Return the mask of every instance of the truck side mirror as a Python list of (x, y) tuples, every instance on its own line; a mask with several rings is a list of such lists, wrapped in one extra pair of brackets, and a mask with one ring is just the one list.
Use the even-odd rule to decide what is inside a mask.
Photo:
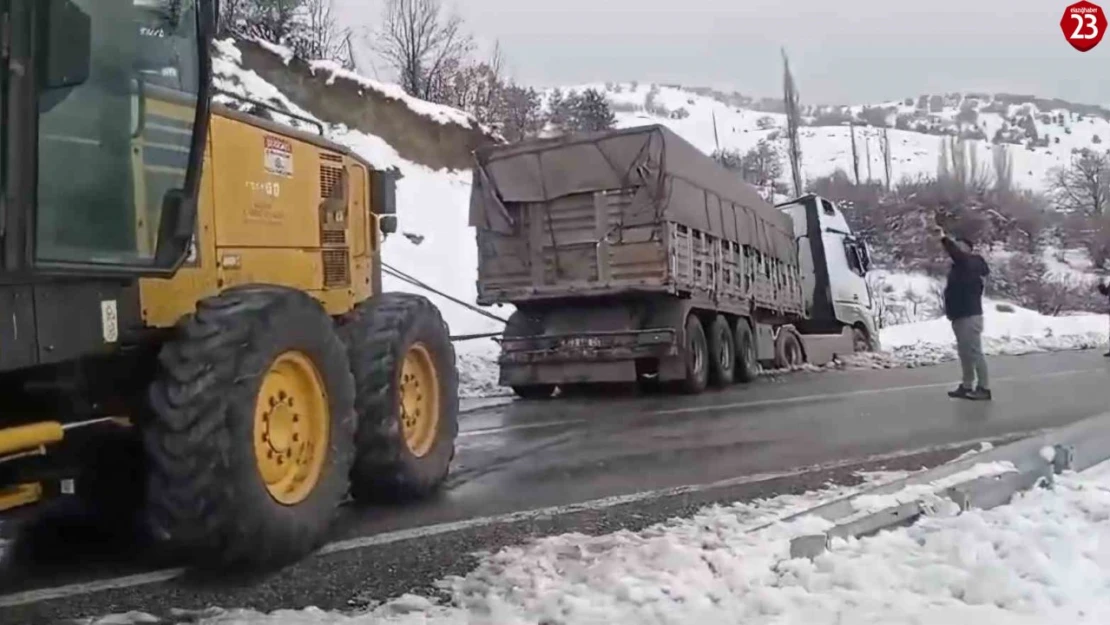
[(45, 0), (46, 17), (45, 58), (43, 65), (42, 83), (46, 89), (61, 89), (79, 86), (87, 82), (90, 76), (91, 38), (91, 18), (70, 0)]

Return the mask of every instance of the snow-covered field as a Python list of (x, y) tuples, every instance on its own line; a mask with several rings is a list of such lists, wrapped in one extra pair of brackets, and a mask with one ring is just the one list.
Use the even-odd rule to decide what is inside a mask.
[[(705, 508), (691, 518), (673, 520), (636, 532), (624, 531), (598, 536), (565, 533), (484, 555), (469, 575), (440, 580), (436, 597), (406, 595), (358, 613), (335, 613), (314, 609), (260, 613), (248, 610), (213, 609), (191, 616), (201, 625), (489, 624), (658, 624), (721, 623), (939, 625), (966, 623), (1009, 625), (1059, 623), (1100, 625), (1110, 621), (1110, 475), (1103, 464), (1083, 474), (1061, 476), (1053, 490), (1039, 489), (1018, 495), (1011, 504), (987, 511), (974, 510), (958, 514), (941, 512), (906, 528), (886, 531), (870, 538), (834, 541), (831, 550), (811, 560), (788, 557), (791, 537), (828, 530), (829, 522), (810, 516), (783, 522), (786, 517), (848, 494), (850, 489), (836, 488), (755, 502)], [(134, 614), (102, 623), (139, 622), (144, 615)], [(896, 473), (881, 475), (883, 482), (904, 476)]]

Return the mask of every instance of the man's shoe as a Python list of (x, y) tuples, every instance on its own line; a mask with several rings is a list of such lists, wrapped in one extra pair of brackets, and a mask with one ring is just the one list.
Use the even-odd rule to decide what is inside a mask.
[(968, 394), (967, 398), (972, 400), (985, 401), (992, 401), (992, 394), (990, 390), (979, 387)]
[(1106, 357), (1110, 358), (1110, 352), (1108, 352), (1104, 354), (1104, 357)]
[(957, 398), (966, 399), (970, 398), (972, 391), (960, 384), (955, 390), (948, 392), (948, 396), (952, 398)]

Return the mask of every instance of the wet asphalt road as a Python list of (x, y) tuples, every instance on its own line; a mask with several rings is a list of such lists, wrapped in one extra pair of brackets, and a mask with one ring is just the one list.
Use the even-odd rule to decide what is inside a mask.
[[(994, 403), (952, 401), (945, 395), (958, 371), (954, 364), (916, 369), (791, 374), (694, 397), (618, 395), (539, 402), (517, 402), (464, 415), (454, 471), (445, 493), (435, 500), (404, 508), (346, 509), (337, 524), (334, 540), (346, 541), (344, 551), (316, 557), (268, 580), (224, 580), (199, 586), (179, 579), (91, 593), (67, 593), (55, 600), (5, 606), (0, 596), (0, 623), (55, 622), (56, 618), (140, 609), (251, 605), (260, 609), (314, 605), (339, 609), (422, 587), (446, 573), (464, 573), (471, 562), (464, 554), (554, 532), (574, 530), (594, 532), (641, 526), (717, 501), (744, 499), (816, 486), (830, 479), (849, 480), (852, 466), (932, 465), (959, 452), (956, 447), (894, 460), (864, 462), (865, 458), (907, 450), (1001, 438), (1062, 425), (1110, 409), (1110, 363), (1094, 351), (991, 358)], [(97, 561), (73, 548), (72, 562), (44, 572), (21, 571), (5, 580), (2, 594), (142, 573), (160, 565), (133, 553)], [(761, 480), (745, 477), (831, 463), (845, 466)], [(543, 514), (501, 519), (498, 515), (551, 507)], [(696, 489), (620, 497), (698, 484)], [(382, 537), (380, 544), (364, 544), (367, 537)], [(565, 506), (595, 501), (578, 509)]]

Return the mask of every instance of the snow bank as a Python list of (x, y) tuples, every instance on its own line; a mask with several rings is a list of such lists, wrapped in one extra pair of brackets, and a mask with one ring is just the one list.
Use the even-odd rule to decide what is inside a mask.
[(1002, 624), (1063, 623), (1096, 625), (1110, 620), (1110, 472), (1060, 476), (1054, 489), (1019, 494), (1012, 504), (991, 510), (925, 518), (912, 526), (861, 539), (834, 540), (831, 550), (812, 560), (789, 558), (789, 540), (796, 535), (826, 530), (829, 522), (811, 517), (765, 524), (843, 494), (842, 488), (799, 496), (781, 496), (764, 502), (707, 508), (691, 518), (667, 522), (638, 532), (623, 531), (595, 537), (574, 534), (555, 536), (486, 556), (472, 573), (438, 582), (444, 602), (409, 594), (364, 613), (342, 614), (313, 609), (262, 614), (247, 610), (210, 610), (197, 621), (204, 625), (330, 624), (477, 624), (504, 625), (548, 623), (600, 624), (781, 623), (820, 625), (824, 623), (946, 625), (953, 623)]
[[(387, 98), (402, 102), (413, 111), (440, 124), (453, 124), (468, 128), (476, 128), (478, 124), (474, 117), (458, 109), (418, 99), (407, 94), (399, 85), (380, 82), (346, 69), (334, 61), (315, 61), (307, 63), (313, 73), (320, 72), (329, 75), (328, 84), (332, 84), (339, 77), (358, 84), (364, 89), (374, 91)], [(277, 56), (287, 65), (294, 59), (294, 53), (290, 48), (257, 38), (248, 39)]]
[[(1017, 355), (1040, 352), (1088, 349), (1107, 345), (1110, 317), (1099, 314), (1078, 314), (1069, 316), (1051, 317), (1007, 303), (986, 299), (984, 303), (984, 321), (983, 348), (986, 355)], [(942, 317), (933, 320), (884, 328), (881, 332), (882, 347), (905, 365), (914, 366), (933, 364), (956, 358), (955, 341), (950, 322)]]

